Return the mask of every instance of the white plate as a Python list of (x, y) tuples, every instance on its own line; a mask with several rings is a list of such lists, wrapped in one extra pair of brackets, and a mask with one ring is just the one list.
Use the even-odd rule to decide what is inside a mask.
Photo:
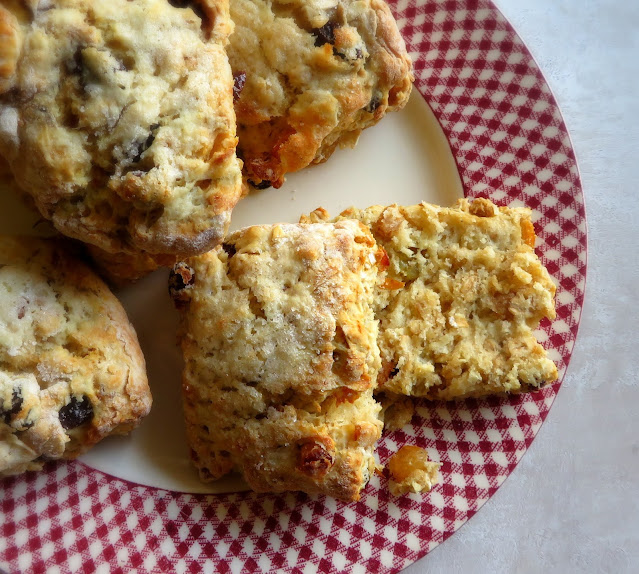
[[(571, 357), (582, 309), (586, 269), (586, 220), (579, 176), (567, 131), (549, 88), (528, 51), (498, 10), (487, 0), (395, 0), (391, 2), (415, 65), (416, 91), (406, 109), (364, 133), (356, 150), (339, 151), (327, 163), (291, 177), (283, 189), (260, 192), (243, 201), (234, 213), (233, 227), (295, 219), (320, 205), (335, 213), (352, 204), (364, 207), (376, 203), (414, 203), (423, 200), (449, 205), (462, 194), (486, 196), (500, 204), (531, 206), (538, 238), (537, 250), (557, 283), (557, 320), (543, 323), (538, 335), (559, 367), (560, 381), (534, 394), (456, 403), (420, 403), (411, 424), (381, 439), (377, 450), (382, 463), (403, 443), (426, 447), (433, 459), (441, 462), (441, 482), (429, 494), (391, 498), (384, 477), (374, 476), (358, 503), (346, 504), (327, 498), (301, 494), (259, 495), (254, 493), (188, 494), (204, 490), (188, 465), (180, 413), (180, 359), (175, 343), (176, 316), (166, 294), (166, 272), (159, 272), (120, 294), (136, 327), (149, 364), (149, 377), (156, 401), (151, 415), (130, 438), (105, 441), (79, 462), (51, 462), (43, 472), (2, 480), (0, 503), (0, 566), (18, 571), (179, 572), (397, 572), (445, 540), (482, 506), (515, 468), (547, 416)], [(12, 199), (0, 194), (0, 225), (5, 232), (29, 230), (34, 219)], [(238, 488), (238, 483), (230, 480), (215, 487), (220, 491)], [(437, 122), (417, 92), (425, 95)]]

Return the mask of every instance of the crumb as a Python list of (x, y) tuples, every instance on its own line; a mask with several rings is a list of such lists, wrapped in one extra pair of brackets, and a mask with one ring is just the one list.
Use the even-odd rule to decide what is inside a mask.
[(394, 496), (410, 493), (428, 492), (438, 481), (437, 471), (442, 466), (438, 463), (429, 461), (427, 451), (420, 447), (405, 445), (396, 453), (390, 459), (387, 466), (390, 472), (389, 489)]

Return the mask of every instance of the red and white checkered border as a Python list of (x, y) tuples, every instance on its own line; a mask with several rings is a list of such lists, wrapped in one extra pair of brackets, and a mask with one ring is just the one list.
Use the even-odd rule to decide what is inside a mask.
[[(134, 485), (74, 462), (51, 463), (44, 472), (2, 480), (0, 510), (0, 567), (10, 572), (132, 573), (317, 572), (396, 572), (421, 557), (451, 535), (493, 495), (526, 451), (547, 415), (561, 383), (536, 393), (504, 399), (473, 400), (457, 404), (422, 404), (411, 425), (382, 439), (378, 450), (382, 463), (403, 443), (426, 447), (434, 460), (442, 462), (441, 481), (429, 494), (391, 498), (384, 477), (374, 478), (359, 502), (347, 505), (328, 498), (293, 493), (279, 496), (242, 493), (223, 495), (190, 495)], [(586, 220), (579, 176), (569, 137), (556, 103), (531, 55), (498, 10), (487, 0), (397, 0), (391, 3), (415, 64), (416, 84), (440, 121), (460, 169), (466, 196), (486, 196), (497, 203), (533, 207), (540, 256), (558, 283), (556, 321), (543, 323), (538, 335), (564, 375), (574, 345), (583, 301), (586, 270)]]

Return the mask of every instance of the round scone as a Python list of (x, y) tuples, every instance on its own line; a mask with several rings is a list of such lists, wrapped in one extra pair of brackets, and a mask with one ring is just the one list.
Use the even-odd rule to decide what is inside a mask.
[(85, 0), (58, 0), (54, 2), (13, 0), (0, 4), (0, 155), (4, 155), (20, 188), (31, 197), (38, 210), (63, 234), (90, 243), (109, 253), (147, 253), (152, 256), (187, 255), (204, 252), (220, 242), (228, 226), (231, 211), (241, 196), (241, 170), (235, 151), (237, 140), (232, 96), (233, 79), (224, 47), (232, 27), (228, 13), (228, 0), (211, 0), (197, 5), (199, 16), (183, 2), (160, 0), (110, 0), (104, 3)]
[(231, 15), (235, 25), (228, 52), (236, 83), (236, 107), (240, 154), (244, 161), (245, 176), (257, 187), (280, 186), (286, 174), (326, 160), (338, 146), (354, 146), (362, 130), (377, 123), (387, 111), (398, 110), (406, 104), (412, 85), (412, 67), (405, 45), (389, 8), (383, 0), (232, 0)]
[(35, 238), (0, 236), (0, 476), (39, 469), (46, 460), (76, 457), (107, 435), (128, 433), (149, 412), (151, 401), (144, 360), (135, 332), (119, 302), (98, 277), (54, 242)]

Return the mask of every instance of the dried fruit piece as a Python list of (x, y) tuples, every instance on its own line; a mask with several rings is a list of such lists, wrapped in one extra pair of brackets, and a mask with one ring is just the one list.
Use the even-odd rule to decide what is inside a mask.
[(304, 473), (319, 478), (326, 474), (332, 468), (334, 461), (335, 445), (332, 439), (326, 436), (318, 436), (312, 438), (306, 439), (299, 444), (300, 448), (298, 456), (298, 461), (297, 468)]
[(236, 251), (235, 245), (231, 243), (227, 243), (225, 241), (222, 245), (223, 250), (226, 252), (229, 258), (233, 257), (235, 255)]
[(195, 274), (193, 269), (184, 262), (178, 262), (170, 272), (169, 281), (169, 293), (175, 302), (188, 300), (188, 295), (184, 292), (195, 283)]
[(242, 72), (238, 72), (233, 74), (234, 83), (233, 88), (233, 101), (236, 102), (239, 98), (244, 87), (246, 80), (246, 73)]
[(136, 154), (132, 161), (134, 163), (138, 163), (142, 160), (142, 155), (146, 150), (150, 148), (154, 141), (156, 136), (156, 133), (160, 126), (161, 125), (157, 123), (153, 123), (149, 128), (149, 134), (146, 140), (142, 142), (137, 145)]
[(312, 29), (312, 34), (317, 37), (314, 43), (315, 47), (320, 47), (328, 43), (328, 44), (335, 45), (335, 30), (338, 26), (338, 24), (329, 21), (321, 27)]
[(21, 410), (23, 401), (19, 389), (13, 389), (12, 394), (11, 402), (10, 406), (3, 403), (0, 409), (0, 415), (5, 424), (10, 424), (11, 418)]
[(256, 182), (252, 180), (249, 179), (248, 182), (250, 185), (256, 189), (261, 190), (266, 189), (272, 186), (272, 182), (268, 180), (261, 180), (260, 182)]
[(59, 410), (59, 419), (62, 426), (65, 430), (69, 430), (75, 428), (92, 420), (94, 414), (92, 405), (87, 396), (83, 396), (81, 401), (75, 397), (71, 397), (70, 402)]
[(390, 473), (389, 482), (389, 488), (392, 494), (396, 496), (408, 493), (428, 492), (438, 481), (437, 472), (441, 464), (429, 461), (427, 451), (422, 448), (410, 445), (405, 445), (391, 457), (388, 463), (388, 469)]

